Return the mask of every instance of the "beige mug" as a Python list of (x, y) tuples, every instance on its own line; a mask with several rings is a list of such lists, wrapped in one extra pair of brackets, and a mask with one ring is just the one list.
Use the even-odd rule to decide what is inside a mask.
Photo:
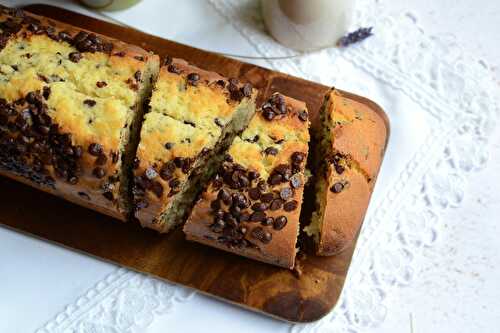
[(339, 39), (347, 33), (351, 22), (354, 11), (354, 4), (355, 0), (262, 0), (261, 4), (264, 21), (269, 32), (278, 42), (285, 46), (296, 50), (305, 51), (319, 49), (327, 47), (334, 46)]
[(136, 4), (142, 0), (79, 0), (88, 7), (95, 9), (111, 11), (114, 10), (122, 10), (131, 7)]

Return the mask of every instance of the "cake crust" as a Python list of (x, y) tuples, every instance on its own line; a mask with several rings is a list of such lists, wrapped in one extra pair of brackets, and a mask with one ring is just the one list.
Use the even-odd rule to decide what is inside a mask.
[(322, 110), (324, 122), (331, 124), (325, 136), (320, 140), (325, 140), (327, 148), (319, 152), (326, 161), (318, 167), (319, 172), (316, 182), (317, 202), (319, 206), (324, 205), (323, 212), (319, 208), (315, 213), (319, 224), (319, 235), (315, 238), (316, 250), (317, 254), (324, 256), (335, 255), (351, 245), (357, 234), (362, 223), (369, 201), (381, 163), (386, 141), (386, 130), (384, 120), (374, 111), (367, 106), (363, 104), (344, 97), (337, 90), (333, 89), (326, 96)]

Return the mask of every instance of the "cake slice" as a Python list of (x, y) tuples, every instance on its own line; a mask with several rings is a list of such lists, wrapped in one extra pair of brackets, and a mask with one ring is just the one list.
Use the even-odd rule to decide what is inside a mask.
[(248, 84), (241, 84), (235, 79), (226, 79), (215, 73), (205, 71), (190, 65), (183, 60), (167, 58), (154, 88), (150, 104), (150, 111), (146, 114), (141, 131), (140, 140), (134, 167), (134, 183), (133, 192), (135, 217), (143, 226), (155, 229), (161, 232), (167, 232), (184, 221), (202, 187), (214, 173), (222, 160), (222, 153), (233, 139), (248, 123), (255, 111), (255, 103), (256, 91)]
[(366, 105), (344, 97), (337, 91), (333, 89), (326, 96), (323, 106), (320, 112), (321, 129), (316, 131), (317, 148), (314, 153), (314, 159), (319, 164), (313, 169), (318, 170), (315, 176), (316, 209), (309, 225), (304, 228), (305, 233), (313, 238), (318, 255), (333, 255), (340, 252), (351, 244), (355, 238), (364, 217), (381, 162), (386, 140), (386, 131), (384, 121), (379, 115)]
[(192, 240), (254, 259), (291, 269), (294, 264), (303, 191), (305, 180), (304, 171), (308, 153), (309, 125), (308, 114), (304, 103), (275, 93), (254, 117), (245, 131), (235, 139), (230, 147), (223, 163), (194, 208), (184, 228), (187, 239)]
[(0, 174), (4, 175), (79, 204), (123, 220), (127, 218), (130, 208), (128, 189), (131, 173), (127, 172), (134, 157), (139, 127), (143, 114), (143, 101), (150, 91), (150, 84), (158, 72), (160, 58), (141, 49), (110, 38), (18, 10), (0, 7)]

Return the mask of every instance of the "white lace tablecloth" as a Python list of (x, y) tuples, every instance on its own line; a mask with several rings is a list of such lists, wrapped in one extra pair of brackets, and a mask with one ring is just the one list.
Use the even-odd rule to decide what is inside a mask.
[[(400, 311), (408, 303), (397, 303), (402, 286), (411, 286), (421, 279), (429, 252), (449, 241), (449, 209), (459, 207), (464, 200), (469, 183), (488, 162), (491, 137), (500, 113), (500, 88), (494, 77), (493, 69), (472, 50), (463, 48), (452, 34), (431, 35), (419, 25), (417, 14), (384, 1), (358, 0), (354, 27), (373, 26), (375, 35), (358, 45), (342, 50), (334, 48), (287, 60), (251, 60), (263, 66), (367, 96), (385, 108), (391, 122), (391, 137), (383, 166), (342, 295), (336, 309), (319, 322), (306, 325), (287, 324), (227, 305), (182, 288), (0, 228), (0, 332), (195, 332), (203, 330), (223, 332), (362, 332), (375, 328), (397, 332), (418, 327), (443, 327)], [(279, 45), (266, 35), (260, 15), (258, 1), (219, 0), (174, 2), (146, 0), (132, 9), (110, 15), (115, 19), (147, 32), (210, 50), (264, 57), (288, 56), (296, 53)], [(498, 287), (485, 294), (499, 297), (478, 301), (470, 307), (500, 305)], [(424, 300), (427, 294), (436, 296), (436, 291), (420, 286), (416, 295)], [(485, 319), (494, 324), (495, 309), (484, 311)], [(393, 313), (406, 323), (395, 324)], [(498, 204), (498, 194), (492, 194), (493, 204)], [(492, 267), (493, 276), (500, 277), (499, 270)], [(8, 6), (28, 1), (7, 1)], [(500, 185), (500, 177), (492, 175), (492, 180)], [(442, 265), (450, 265), (444, 252)], [(386, 318), (391, 318), (390, 327), (384, 327)], [(493, 327), (486, 326), (485, 332), (494, 331)], [(61, 3), (74, 9), (77, 5)], [(484, 241), (493, 241), (485, 235)], [(475, 283), (464, 278), (465, 283)]]

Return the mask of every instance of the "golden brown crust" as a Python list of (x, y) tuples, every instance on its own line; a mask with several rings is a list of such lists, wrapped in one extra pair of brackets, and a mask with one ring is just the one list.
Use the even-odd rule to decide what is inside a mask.
[(368, 106), (344, 97), (337, 91), (332, 89), (325, 100), (325, 104), (323, 109), (333, 127), (329, 132), (329, 139), (333, 156), (328, 156), (326, 164), (323, 168), (324, 174), (319, 176), (318, 182), (326, 182), (325, 197), (319, 200), (326, 200), (326, 207), (324, 213), (320, 218), (322, 222), (319, 241), (317, 245), (317, 255), (333, 255), (340, 252), (352, 243), (362, 223), (373, 188), (378, 171), (380, 167), (386, 140), (386, 129), (384, 121), (377, 113)]
[(296, 251), (296, 245), (304, 184), (306, 180), (304, 174), (305, 162), (307, 158), (309, 141), (307, 111), (304, 103), (279, 95), (273, 95), (272, 99), (281, 99), (286, 107), (284, 113), (270, 116), (267, 112), (277, 107), (265, 104), (263, 110), (256, 114), (245, 131), (235, 139), (229, 150), (225, 162), (196, 205), (184, 228), (187, 238), (227, 251), (271, 264), (289, 268), (293, 268)]
[(143, 73), (158, 63), (159, 58), (135, 46), (22, 11), (0, 8), (0, 75), (4, 83), (0, 86), (0, 167), (3, 173), (17, 179), (23, 177), (25, 183), (120, 219), (125, 220), (126, 214), (119, 195), (123, 128), (128, 126), (140, 103), (139, 92), (147, 79)]

